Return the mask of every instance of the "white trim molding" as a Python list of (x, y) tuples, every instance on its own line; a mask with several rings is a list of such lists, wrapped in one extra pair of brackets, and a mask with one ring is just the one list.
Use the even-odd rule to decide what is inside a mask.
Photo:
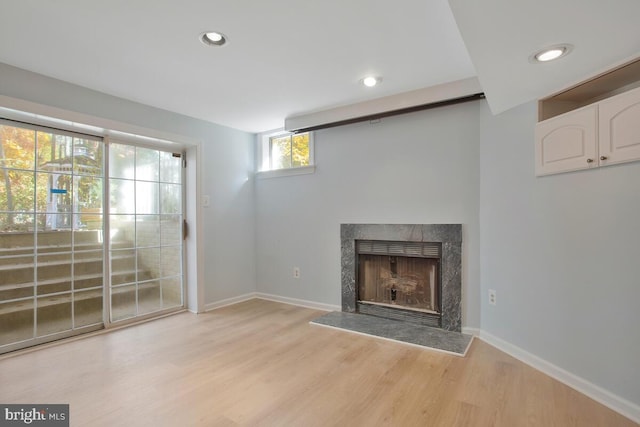
[(276, 178), (281, 177), (301, 175), (307, 174), (311, 174), (315, 173), (316, 166), (314, 165), (310, 166), (304, 166), (291, 168), (259, 171), (254, 174), (259, 179)]
[(161, 146), (176, 150), (200, 144), (199, 140), (183, 135), (104, 118), (39, 103), (11, 97), (4, 95), (0, 95), (0, 109), (1, 115), (9, 119), (28, 122), (33, 124), (100, 136), (111, 136), (129, 143)]
[(287, 304), (307, 308), (325, 311), (339, 311), (341, 310), (340, 306), (320, 303), (311, 301), (292, 298), (269, 294), (256, 292), (252, 292), (234, 297), (209, 303), (205, 305), (205, 312), (214, 310), (254, 299), (259, 299)]
[(640, 423), (640, 406), (594, 384), (551, 363), (525, 350), (489, 333), (480, 329), (480, 339), (517, 359), (589, 397), (628, 418), (635, 422)]
[(256, 294), (257, 293), (253, 292), (229, 298), (209, 303), (205, 305), (204, 310), (206, 312), (237, 304), (240, 303), (251, 300), (256, 298)]
[(341, 311), (341, 307), (337, 305), (333, 305), (304, 300), (257, 292), (255, 295), (255, 297), (260, 299), (277, 302), (313, 309), (325, 311)]
[(478, 328), (472, 327), (466, 327), (464, 326), (463, 325), (461, 333), (471, 335), (475, 337), (480, 337), (480, 332), (482, 331)]

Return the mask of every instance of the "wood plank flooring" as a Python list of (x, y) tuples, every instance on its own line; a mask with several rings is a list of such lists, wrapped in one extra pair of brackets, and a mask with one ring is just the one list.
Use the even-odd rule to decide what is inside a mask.
[(631, 421), (479, 340), (475, 340), (466, 358), (462, 358), (307, 324), (324, 312), (260, 300), (253, 300), (200, 315), (183, 313), (143, 324), (11, 357), (0, 358), (0, 403), (70, 403), (72, 426), (482, 426), (638, 426)]

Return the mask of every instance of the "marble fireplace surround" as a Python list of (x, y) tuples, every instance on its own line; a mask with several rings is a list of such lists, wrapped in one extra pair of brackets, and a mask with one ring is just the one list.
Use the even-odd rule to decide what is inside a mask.
[(442, 243), (441, 268), (441, 291), (442, 329), (449, 331), (461, 332), (461, 295), (462, 285), (461, 281), (462, 261), (462, 224), (341, 224), (341, 275), (342, 297), (342, 312), (356, 313), (356, 257), (355, 244), (356, 240), (374, 240), (408, 242), (435, 242)]

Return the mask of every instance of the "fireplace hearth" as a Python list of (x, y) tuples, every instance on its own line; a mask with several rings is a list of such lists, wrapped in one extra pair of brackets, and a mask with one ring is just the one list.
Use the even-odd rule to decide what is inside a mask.
[(461, 332), (461, 260), (462, 224), (411, 225), (395, 224), (341, 224), (342, 275), (342, 312), (360, 313), (437, 327), (450, 331)]

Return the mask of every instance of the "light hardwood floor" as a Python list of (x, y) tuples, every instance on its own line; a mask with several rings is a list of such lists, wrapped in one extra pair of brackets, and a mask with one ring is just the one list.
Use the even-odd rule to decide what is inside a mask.
[(297, 426), (637, 426), (633, 422), (479, 340), (475, 340), (466, 358), (462, 358), (307, 324), (323, 312), (260, 300), (253, 300), (200, 315), (185, 313), (0, 360), (0, 403), (70, 403), (71, 426), (235, 426), (240, 425)]

